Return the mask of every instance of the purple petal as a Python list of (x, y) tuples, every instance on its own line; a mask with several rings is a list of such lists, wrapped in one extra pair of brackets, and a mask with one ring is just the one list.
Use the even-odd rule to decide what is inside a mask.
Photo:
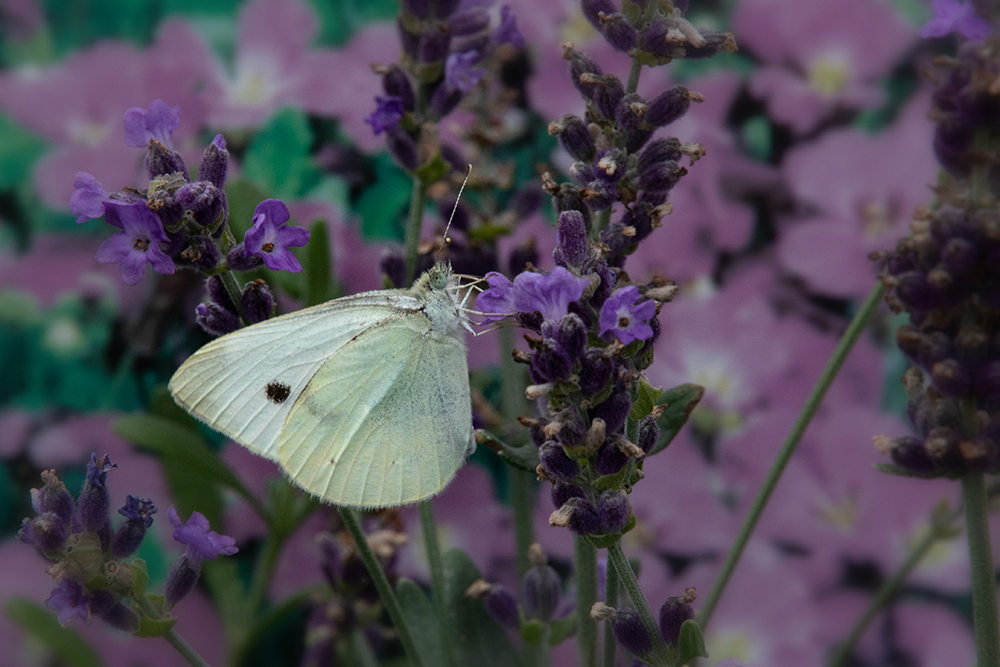
[(66, 626), (75, 618), (89, 623), (90, 612), (89, 599), (84, 596), (82, 585), (74, 580), (64, 577), (45, 602), (46, 606), (57, 612), (60, 624)]
[(199, 512), (193, 512), (186, 524), (182, 523), (175, 509), (172, 505), (168, 510), (168, 519), (175, 528), (172, 536), (174, 540), (190, 547), (200, 558), (213, 560), (219, 554), (232, 555), (238, 551), (233, 538), (219, 534), (211, 530), (207, 518)]
[(130, 237), (123, 232), (114, 234), (103, 241), (97, 250), (95, 256), (98, 261), (104, 263), (115, 263), (119, 262), (131, 251), (134, 244)]
[(476, 309), (480, 312), (487, 315), (496, 314), (500, 317), (487, 317), (482, 324), (487, 324), (501, 320), (505, 316), (515, 313), (513, 294), (513, 285), (509, 279), (497, 272), (491, 272), (484, 276), (489, 288), (477, 295), (475, 305)]
[(163, 275), (172, 275), (175, 271), (175, 266), (173, 260), (159, 249), (155, 243), (148, 248), (145, 254), (147, 260), (155, 271)]
[(480, 52), (473, 50), (460, 53), (453, 53), (448, 56), (445, 63), (445, 80), (447, 85), (454, 89), (468, 91), (478, 83), (486, 73), (484, 69), (473, 66), (481, 60)]
[(148, 110), (137, 107), (128, 109), (124, 114), (125, 138), (126, 144), (133, 147), (147, 147), (150, 139), (155, 139), (168, 148), (172, 148), (171, 135), (179, 126), (179, 107), (170, 107), (163, 101), (158, 99), (151, 104)]
[(389, 96), (385, 97), (376, 97), (376, 110), (369, 116), (364, 121), (372, 126), (373, 133), (377, 135), (395, 126), (404, 115), (405, 111), (402, 99), (397, 96)]
[(303, 268), (293, 253), (286, 248), (281, 246), (275, 245), (274, 249), (268, 252), (264, 252), (258, 253), (262, 258), (266, 266), (273, 270), (284, 270), (295, 273), (302, 272)]
[(296, 226), (284, 225), (277, 230), (277, 235), (280, 245), (284, 247), (300, 247), (306, 245), (310, 237), (310, 233), (307, 229)]
[(77, 216), (76, 223), (81, 223), (90, 219), (102, 217), (105, 211), (104, 201), (108, 199), (108, 193), (100, 182), (87, 172), (77, 172), (73, 185), (75, 190), (70, 199), (70, 211)]
[(144, 251), (133, 249), (123, 255), (120, 261), (120, 266), (123, 279), (125, 283), (131, 286), (137, 284), (143, 277), (146, 264), (146, 254)]
[(255, 223), (260, 215), (265, 216), (275, 227), (286, 222), (290, 219), (290, 214), (288, 208), (281, 200), (275, 199), (268, 199), (259, 203), (255, 209), (254, 218)]
[(514, 278), (514, 306), (518, 312), (528, 313), (539, 311), (545, 320), (556, 320), (567, 314), (569, 304), (580, 299), (590, 280), (576, 276), (563, 267), (558, 266), (547, 274), (524, 272)]

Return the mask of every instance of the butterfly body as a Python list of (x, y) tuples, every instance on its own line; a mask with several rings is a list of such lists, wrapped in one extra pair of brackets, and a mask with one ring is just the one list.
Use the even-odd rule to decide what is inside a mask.
[(296, 484), (331, 503), (360, 507), (407, 505), (441, 491), (474, 448), (464, 330), (468, 323), (460, 307), (457, 282), (446, 265), (438, 264), (407, 290), (372, 291), (342, 298), (245, 328), (208, 343), (183, 364), (168, 385), (176, 402), (195, 417), (255, 452), (278, 462)]

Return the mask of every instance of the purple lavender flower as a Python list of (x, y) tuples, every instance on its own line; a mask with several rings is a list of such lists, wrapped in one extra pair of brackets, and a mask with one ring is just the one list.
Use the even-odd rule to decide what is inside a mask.
[(246, 252), (261, 257), (267, 267), (273, 270), (284, 270), (300, 273), (303, 269), (296, 257), (289, 251), (289, 247), (302, 247), (308, 242), (310, 234), (305, 228), (284, 225), (291, 217), (286, 205), (278, 199), (268, 199), (259, 203), (255, 210), (252, 227), (245, 235)]
[(991, 31), (991, 24), (986, 20), (976, 17), (974, 6), (967, 0), (930, 0), (934, 16), (918, 30), (918, 34), (925, 38), (945, 36), (950, 33), (954, 32), (969, 40), (978, 41), (986, 37)]
[(153, 524), (153, 515), (158, 511), (151, 500), (128, 495), (124, 506), (117, 511), (127, 519), (119, 527), (114, 536), (112, 543), (112, 554), (119, 559), (127, 557), (136, 551), (144, 539), (146, 530)]
[(158, 141), (168, 148), (172, 148), (171, 135), (179, 127), (179, 107), (170, 107), (162, 100), (157, 99), (150, 106), (148, 110), (137, 107), (130, 108), (124, 113), (125, 139), (127, 146), (144, 148), (148, 146), (151, 139)]
[(80, 583), (72, 579), (64, 577), (46, 600), (44, 604), (58, 613), (58, 619), (61, 625), (66, 626), (74, 619), (79, 619), (89, 624), (90, 612), (90, 600), (85, 596), (83, 587)]
[(515, 277), (513, 286), (514, 306), (518, 312), (529, 313), (539, 311), (545, 320), (558, 320), (568, 313), (569, 304), (582, 298), (584, 290), (591, 284), (588, 279), (576, 276), (563, 267), (557, 266), (548, 274), (524, 272)]
[(219, 555), (232, 555), (238, 551), (234, 538), (222, 535), (210, 530), (208, 519), (199, 512), (193, 512), (187, 523), (182, 523), (175, 508), (171, 506), (168, 510), (168, 518), (175, 529), (171, 537), (176, 541), (188, 546), (187, 554), (190, 559), (206, 559), (213, 560)]
[(610, 332), (614, 332), (620, 342), (627, 345), (635, 340), (647, 340), (654, 334), (649, 322), (656, 315), (656, 304), (652, 301), (645, 301), (641, 303), (636, 303), (640, 296), (636, 286), (630, 285), (619, 290), (608, 299), (602, 306), (599, 320), (602, 336)]
[(390, 128), (395, 127), (403, 116), (405, 112), (404, 104), (402, 98), (392, 95), (384, 97), (378, 96), (375, 98), (376, 104), (376, 110), (364, 120), (372, 126), (373, 132), (377, 135)]
[(158, 243), (169, 241), (158, 216), (148, 208), (144, 202), (126, 204), (108, 200), (104, 205), (106, 221), (124, 231), (108, 238), (99, 247), (96, 254), (98, 261), (105, 263), (120, 263), (124, 281), (129, 285), (136, 285), (144, 274), (145, 266), (148, 261), (155, 271), (162, 274), (173, 274), (175, 270), (173, 260), (159, 249)]
[(476, 298), (476, 308), (481, 312), (488, 315), (482, 324), (486, 324), (498, 321), (515, 312), (513, 290), (513, 283), (505, 276), (497, 272), (491, 272), (484, 276), (489, 288), (480, 293)]
[(468, 91), (474, 87), (486, 73), (484, 69), (475, 67), (482, 57), (478, 51), (472, 50), (460, 53), (453, 53), (447, 56), (445, 63), (445, 85), (457, 90)]
[(86, 172), (77, 172), (73, 185), (75, 190), (70, 199), (70, 212), (77, 216), (76, 223), (82, 223), (89, 219), (98, 218), (104, 215), (104, 202), (109, 200), (108, 193), (100, 182), (90, 174)]
[(516, 18), (513, 14), (509, 5), (503, 5), (501, 8), (500, 21), (499, 25), (493, 33), (491, 38), (494, 44), (510, 43), (514, 47), (519, 49), (524, 48), (524, 39), (517, 27)]

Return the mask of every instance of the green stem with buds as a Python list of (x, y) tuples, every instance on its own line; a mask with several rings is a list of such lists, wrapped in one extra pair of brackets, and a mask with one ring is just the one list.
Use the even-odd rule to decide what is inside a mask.
[(653, 667), (660, 667), (668, 664), (668, 649), (660, 633), (659, 626), (639, 586), (632, 568), (624, 554), (619, 540), (610, 546), (607, 551), (610, 563), (614, 568), (622, 586), (629, 596), (635, 609), (641, 618), (643, 625), (652, 642), (653, 647), (651, 651)]
[(376, 588), (380, 600), (386, 609), (399, 637), (408, 660), (412, 667), (424, 667), (412, 636), (405, 620), (401, 606), (377, 558), (371, 549), (357, 519), (355, 512), (351, 508), (337, 506), (342, 521), (352, 536), (359, 554)]
[(757, 495), (715, 582), (697, 618), (698, 625), (704, 631), (771, 495), (791, 457), (794, 453), (809, 423), (819, 407), (826, 393), (846, 359), (848, 354), (876, 311), (884, 295), (884, 287), (879, 280), (849, 325), (807, 399), (781, 450), (775, 460), (760, 490)]

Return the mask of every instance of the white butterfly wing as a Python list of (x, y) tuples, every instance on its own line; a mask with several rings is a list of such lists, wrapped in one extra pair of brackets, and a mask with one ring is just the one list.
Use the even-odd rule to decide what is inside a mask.
[(272, 460), (278, 460), (279, 436), (288, 416), (311, 379), (326, 361), (361, 333), (398, 314), (401, 309), (411, 310), (420, 304), (407, 290), (387, 290), (353, 295), (281, 316), (237, 331), (210, 342), (186, 360), (170, 380), (169, 389), (175, 401), (196, 418), (253, 451)]
[(459, 336), (432, 335), (428, 318), (415, 312), (402, 316), (389, 318), (340, 348), (316, 372), (289, 415), (280, 439), (279, 460), (294, 481), (310, 492), (334, 503), (362, 507), (380, 507), (412, 503), (441, 491), (474, 448), (467, 361), (464, 340)]

